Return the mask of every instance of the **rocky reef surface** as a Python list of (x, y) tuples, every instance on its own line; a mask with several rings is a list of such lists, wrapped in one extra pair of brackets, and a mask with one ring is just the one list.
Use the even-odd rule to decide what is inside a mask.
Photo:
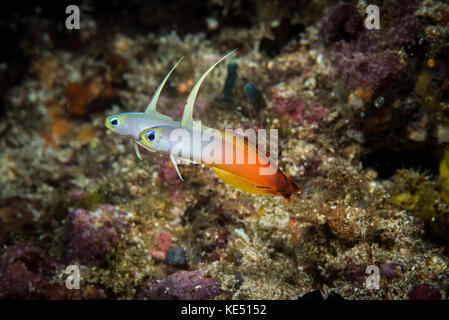
[[(40, 6), (14, 6), (0, 18), (2, 36), (8, 48), (0, 53), (0, 85), (4, 109), (0, 123), (0, 299), (295, 299), (313, 296), (318, 290), (323, 298), (364, 299), (448, 299), (449, 293), (449, 5), (443, 1), (419, 0), (371, 1), (380, 7), (380, 30), (364, 29), (366, 1), (205, 1), (131, 1), (119, 4), (93, 0), (81, 2), (80, 29), (65, 29), (65, 2), (49, 0)], [(137, 159), (130, 140), (105, 130), (104, 118), (113, 113), (143, 110), (165, 74), (182, 55), (184, 59), (171, 76), (159, 101), (157, 110), (179, 120), (186, 96), (197, 79), (215, 60), (234, 48), (239, 49), (232, 59), (216, 67), (200, 90), (193, 117), (214, 128), (271, 128), (279, 130), (279, 164), (286, 174), (299, 182), (304, 190), (290, 200), (247, 194), (224, 184), (207, 168), (196, 165), (180, 165), (185, 182), (180, 181), (167, 156), (142, 150), (143, 161)], [(76, 264), (80, 271), (80, 289), (72, 290), (66, 287), (67, 267)], [(367, 267), (376, 266), (380, 276), (377, 289), (367, 286)]]

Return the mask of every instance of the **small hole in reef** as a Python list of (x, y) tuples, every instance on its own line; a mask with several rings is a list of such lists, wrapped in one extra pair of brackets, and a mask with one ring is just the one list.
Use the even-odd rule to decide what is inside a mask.
[(288, 42), (294, 39), (299, 38), (299, 35), (304, 32), (305, 28), (304, 25), (298, 24), (291, 25), (287, 19), (283, 19), (280, 24), (277, 28), (271, 28), (274, 35), (274, 39), (262, 38), (260, 46), (260, 51), (266, 53), (270, 57), (274, 57), (278, 55), (281, 51), (284, 46), (288, 44)]
[(412, 169), (420, 173), (425, 174), (433, 178), (437, 177), (439, 170), (438, 162), (433, 153), (430, 152), (424, 149), (417, 149), (398, 151), (383, 147), (361, 158), (365, 169), (370, 168), (374, 169), (377, 173), (379, 179), (387, 179), (394, 175), (398, 169)]

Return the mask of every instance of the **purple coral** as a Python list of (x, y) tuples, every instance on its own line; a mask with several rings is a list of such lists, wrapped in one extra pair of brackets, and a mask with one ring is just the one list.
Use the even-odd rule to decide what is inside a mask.
[(201, 300), (210, 299), (221, 293), (221, 286), (217, 280), (206, 277), (206, 273), (202, 270), (196, 270), (192, 271), (181, 271), (171, 274), (163, 281), (150, 288), (145, 288), (138, 294), (138, 298), (145, 299), (174, 300)]
[(347, 43), (343, 41), (337, 42), (331, 52), (331, 61), (336, 70), (343, 78), (346, 84), (352, 88), (365, 87), (372, 88), (376, 88), (385, 80), (397, 77), (404, 69), (405, 65), (401, 63), (399, 55), (395, 51), (388, 49), (377, 51), (372, 48), (362, 52), (357, 46), (364, 46), (358, 42)]
[(60, 261), (52, 257), (44, 250), (34, 245), (26, 243), (22, 243), (6, 249), (0, 250), (0, 299), (106, 299), (110, 299), (114, 297), (112, 292), (100, 285), (83, 283), (80, 290), (70, 290), (66, 288), (64, 281), (54, 281), (58, 270), (65, 267)]
[(56, 272), (59, 265), (55, 259), (51, 257), (42, 249), (38, 247), (24, 243), (13, 247), (5, 249), (0, 252), (0, 299), (22, 299), (45, 298), (46, 294), (46, 287), (50, 279)]
[(414, 12), (417, 8), (413, 1), (412, 5), (404, 3), (407, 8), (404, 15), (398, 18), (386, 15), (384, 19), (390, 21), (394, 26), (384, 30), (365, 30), (360, 23), (362, 18), (353, 4), (339, 3), (324, 17), (322, 22), (321, 35), (327, 44), (337, 41), (331, 51), (331, 61), (335, 69), (342, 77), (347, 85), (352, 88), (367, 87), (376, 90), (384, 80), (397, 79), (405, 69), (406, 64), (401, 61), (398, 52), (400, 47), (411, 44), (418, 30), (419, 24)]
[(440, 300), (442, 297), (441, 291), (439, 289), (435, 288), (430, 285), (426, 283), (422, 283), (414, 286), (413, 288), (409, 293), (409, 299), (412, 300)]
[(363, 19), (358, 13), (356, 8), (352, 4), (341, 2), (339, 2), (327, 12), (323, 19), (322, 25), (319, 33), (327, 44), (343, 39), (355, 38), (355, 36), (363, 29)]
[(64, 247), (64, 258), (69, 261), (76, 261), (84, 265), (99, 266), (105, 263), (111, 250), (114, 246), (114, 244), (119, 238), (121, 233), (126, 226), (123, 222), (124, 213), (117, 210), (113, 207), (108, 205), (99, 206), (96, 211), (92, 213), (82, 209), (78, 209), (71, 213), (67, 218), (64, 227), (62, 239)]
[(381, 266), (380, 269), (380, 275), (385, 277), (388, 278), (395, 278), (399, 277), (402, 271), (402, 267), (400, 264), (393, 262), (394, 263), (389, 263)]
[(389, 40), (389, 45), (393, 48), (397, 48), (408, 45), (412, 43), (413, 39), (419, 28), (419, 23), (417, 18), (413, 14), (408, 16), (401, 17), (401, 23), (396, 26), (391, 28), (387, 33), (387, 37)]
[(364, 269), (359, 265), (351, 264), (353, 263), (349, 262), (348, 263), (345, 267), (344, 273), (344, 277), (349, 281), (362, 283), (364, 281), (365, 275)]

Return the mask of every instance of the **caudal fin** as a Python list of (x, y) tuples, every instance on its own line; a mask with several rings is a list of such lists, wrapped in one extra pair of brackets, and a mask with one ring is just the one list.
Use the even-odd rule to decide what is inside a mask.
[(302, 190), (302, 189), (298, 182), (297, 182), (291, 178), (287, 176), (288, 180), (290, 184), (295, 190), (297, 192), (303, 191)]
[(285, 199), (288, 201), (292, 198), (291, 197), (292, 193), (290, 192), (280, 192), (279, 194)]
[(298, 182), (297, 182), (283, 173), (283, 172), (279, 170), (283, 177), (286, 184), (285, 186), (286, 187), (281, 190), (276, 190), (280, 196), (281, 196), (287, 200), (290, 200), (293, 193), (296, 193), (302, 191), (302, 189)]

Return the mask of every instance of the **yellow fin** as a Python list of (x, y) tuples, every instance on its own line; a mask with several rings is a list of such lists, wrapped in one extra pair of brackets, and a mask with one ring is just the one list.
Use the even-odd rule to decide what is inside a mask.
[(220, 178), (223, 182), (235, 188), (248, 192), (262, 195), (279, 196), (274, 190), (263, 188), (259, 188), (253, 183), (248, 179), (234, 174), (222, 169), (215, 167), (211, 167), (214, 171)]

